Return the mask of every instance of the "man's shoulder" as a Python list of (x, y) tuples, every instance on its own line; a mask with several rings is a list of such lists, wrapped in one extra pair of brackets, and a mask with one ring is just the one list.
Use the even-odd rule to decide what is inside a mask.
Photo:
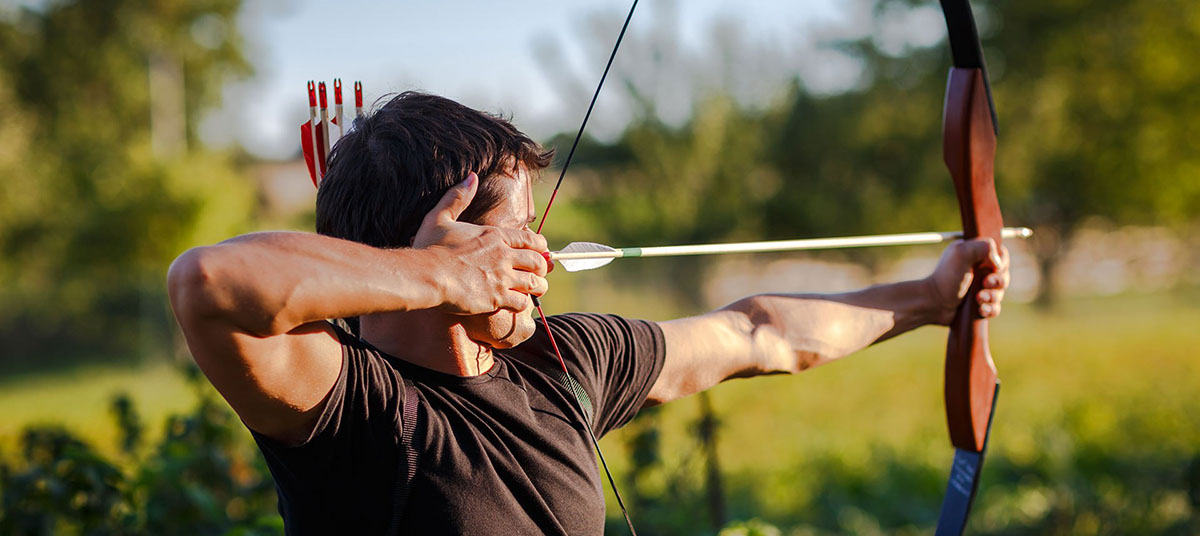
[(661, 327), (655, 322), (629, 318), (615, 314), (584, 312), (573, 312), (546, 317), (553, 339), (547, 335), (545, 326), (539, 322), (533, 336), (513, 349), (517, 355), (539, 359), (550, 359), (556, 367), (561, 366), (555, 353), (555, 346), (561, 351), (568, 366), (573, 362), (581, 365), (588, 363), (596, 364), (613, 359), (631, 358), (638, 354), (647, 352), (660, 353), (664, 345)]
[[(619, 314), (590, 312), (569, 312), (550, 316), (546, 318), (553, 327), (562, 327), (566, 329), (578, 329), (610, 327), (632, 324), (643, 324), (652, 322), (630, 318)], [(539, 324), (539, 329), (545, 329)]]
[[(647, 336), (654, 337), (656, 333), (661, 333), (661, 329), (656, 322), (628, 317), (616, 314), (587, 312), (572, 312), (547, 317), (556, 336), (561, 332), (579, 337), (601, 337), (606, 338), (619, 337), (634, 337)], [(545, 328), (539, 324), (539, 332)]]

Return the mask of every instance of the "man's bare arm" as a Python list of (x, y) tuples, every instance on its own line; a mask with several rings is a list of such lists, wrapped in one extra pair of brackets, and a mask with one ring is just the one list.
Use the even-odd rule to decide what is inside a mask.
[(341, 345), (325, 320), (384, 312), (437, 308), (468, 314), (524, 308), (529, 296), (545, 292), (545, 241), (533, 233), (471, 225), (454, 221), (472, 199), (477, 179), (452, 189), (425, 221), (414, 242), (422, 248), (384, 250), (310, 233), (274, 232), (245, 235), (211, 246), (191, 249), (175, 260), (167, 277), (172, 306), (196, 363), (249, 427), (277, 439), (293, 441), (306, 437), (341, 370)]
[(989, 240), (960, 242), (948, 247), (933, 275), (921, 280), (874, 286), (857, 291), (837, 294), (767, 294), (748, 297), (709, 314), (660, 323), (666, 340), (667, 353), (664, 367), (647, 400), (648, 405), (659, 404), (699, 392), (728, 379), (780, 373), (795, 373), (842, 358), (870, 345), (927, 324), (947, 324), (970, 283), (970, 268), (981, 261), (993, 265), (997, 271), (987, 278), (979, 300), (982, 314), (989, 317), (997, 315), (1008, 277), (1006, 263)]

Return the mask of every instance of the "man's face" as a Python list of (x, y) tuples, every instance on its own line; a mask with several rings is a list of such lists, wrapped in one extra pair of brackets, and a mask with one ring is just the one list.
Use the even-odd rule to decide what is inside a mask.
[[(527, 300), (526, 306), (519, 312), (507, 311), (503, 310), (488, 314), (464, 317), (460, 323), (466, 328), (469, 337), (476, 342), (495, 348), (510, 348), (528, 339), (534, 333), (535, 325), (532, 315), (533, 308), (532, 300)], [(511, 229), (526, 229), (537, 218), (532, 193), (532, 176), (522, 166), (518, 171), (507, 177), (496, 177), (497, 187), (506, 194), (497, 206), (481, 218), (480, 224)]]

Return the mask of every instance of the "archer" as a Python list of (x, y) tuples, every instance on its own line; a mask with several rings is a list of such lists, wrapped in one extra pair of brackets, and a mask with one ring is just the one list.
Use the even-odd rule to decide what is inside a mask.
[(172, 306), (197, 364), (251, 431), (277, 483), (279, 507), (289, 534), (602, 534), (605, 499), (585, 425), (598, 437), (627, 423), (641, 408), (674, 401), (734, 378), (804, 371), (926, 324), (947, 325), (966, 292), (976, 265), (991, 267), (977, 304), (983, 318), (997, 316), (1008, 281), (1007, 252), (989, 240), (958, 241), (947, 248), (929, 277), (836, 294), (774, 294), (751, 296), (703, 315), (657, 323), (595, 314), (565, 314), (547, 318), (567, 367), (582, 386), (594, 412), (581, 411), (579, 398), (554, 374), (559, 364), (546, 330), (533, 322), (531, 297), (547, 292), (546, 241), (527, 227), (536, 217), (530, 184), (553, 156), (506, 121), (437, 96), (405, 92), (362, 119), (337, 143), (317, 198), (317, 233), (258, 232), (187, 251), (175, 261), (167, 278)]

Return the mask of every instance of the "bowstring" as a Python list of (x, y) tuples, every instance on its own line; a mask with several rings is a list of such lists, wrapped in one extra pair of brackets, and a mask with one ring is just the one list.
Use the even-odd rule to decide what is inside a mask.
[(536, 232), (540, 234), (553, 203), (566, 175), (568, 169), (591, 115), (607, 76), (611, 68), (620, 45), (626, 32), (639, 0), (634, 0), (613, 48), (602, 75), (566, 158), (550, 198), (544, 211)]
[[(633, 523), (617, 487), (613, 476), (607, 464), (599, 445), (598, 439), (592, 429), (590, 422), (584, 422), (584, 427), (593, 445), (611, 488), (632, 536), (637, 536)], [(567, 381), (579, 385), (570, 375), (564, 360), (552, 334), (550, 325), (539, 303), (535, 305), (552, 346), (554, 352), (559, 361)], [(568, 385), (563, 385), (575, 395), (576, 402), (580, 404), (580, 414), (584, 416), (592, 414), (584, 406), (582, 398)]]
[[(540, 234), (559, 191), (597, 100), (637, 6), (638, 0), (634, 0), (611, 52), (602, 75), (569, 151), (536, 231)], [(603, 455), (598, 441), (590, 422), (584, 422), (584, 426), (593, 445), (632, 536), (638, 536)], [(553, 350), (566, 377), (573, 381), (557, 344), (552, 330), (538, 298), (539, 297), (530, 295), (537, 310)], [(582, 406), (583, 401), (576, 396), (576, 400), (581, 406), (581, 415), (589, 414)]]

